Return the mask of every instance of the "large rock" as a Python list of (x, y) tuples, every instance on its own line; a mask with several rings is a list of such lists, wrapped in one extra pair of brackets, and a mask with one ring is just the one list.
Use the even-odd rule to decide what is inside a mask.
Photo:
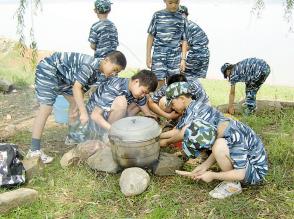
[(159, 159), (157, 163), (153, 166), (153, 173), (156, 175), (160, 176), (164, 176), (175, 175), (175, 170), (177, 170), (181, 169), (184, 163), (184, 162), (175, 155), (164, 152), (160, 152)]
[(91, 140), (84, 142), (77, 145), (77, 146), (66, 153), (64, 154), (60, 161), (60, 163), (63, 168), (78, 164), (78, 163), (83, 162), (89, 158), (91, 156), (99, 149), (101, 149), (107, 147), (107, 145), (100, 141), (96, 140)]
[(96, 151), (96, 153), (87, 159), (87, 163), (90, 167), (90, 168), (94, 170), (106, 172), (111, 173), (117, 173), (120, 169), (118, 165), (114, 160), (112, 156), (111, 148), (109, 147), (104, 147), (106, 148), (101, 148)]
[(0, 92), (8, 93), (9, 92), (13, 90), (13, 84), (10, 82), (6, 80), (1, 79), (0, 82)]
[(22, 161), (23, 164), (26, 171), (26, 181), (30, 181), (33, 177), (43, 175), (44, 173), (44, 166), (45, 166), (43, 162), (42, 162), (40, 157), (36, 157), (36, 158), (27, 159)]
[(5, 213), (10, 211), (11, 209), (22, 206), (23, 205), (27, 205), (37, 200), (38, 194), (39, 193), (35, 190), (26, 188), (21, 188), (16, 190), (15, 190), (8, 192), (7, 192), (0, 194), (0, 213)]
[(136, 167), (132, 167), (132, 168), (125, 169), (122, 173), (119, 182), (120, 188), (122, 193), (126, 196), (132, 196), (137, 195), (142, 193), (146, 190), (150, 183), (150, 177), (146, 171), (140, 168)]

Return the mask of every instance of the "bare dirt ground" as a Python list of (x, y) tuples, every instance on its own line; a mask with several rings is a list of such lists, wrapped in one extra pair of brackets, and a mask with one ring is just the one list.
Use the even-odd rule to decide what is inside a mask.
[[(38, 108), (38, 104), (35, 98), (34, 89), (30, 88), (27, 88), (22, 90), (17, 90), (17, 92), (8, 94), (0, 94), (0, 142), (9, 142), (18, 144), (22, 150), (26, 151), (30, 145), (32, 124), (34, 119), (35, 113)], [(42, 146), (45, 151), (50, 151), (50, 153), (61, 155), (65, 152), (69, 150), (72, 146), (68, 146), (64, 145), (64, 140), (67, 133), (67, 126), (55, 123), (54, 116), (53, 113), (47, 121), (44, 133), (42, 137)]]

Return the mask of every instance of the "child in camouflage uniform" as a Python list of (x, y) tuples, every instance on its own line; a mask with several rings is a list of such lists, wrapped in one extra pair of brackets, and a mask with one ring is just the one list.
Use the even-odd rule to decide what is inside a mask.
[(224, 78), (227, 78), (231, 85), (229, 97), (229, 102), (228, 111), (230, 114), (234, 114), (234, 107), (233, 105), (235, 97), (235, 84), (238, 82), (245, 82), (246, 88), (245, 93), (246, 91), (246, 96), (244, 114), (248, 115), (254, 112), (256, 108), (256, 95), (261, 86), (265, 81), (270, 73), (270, 67), (264, 60), (255, 58), (248, 58), (235, 64), (226, 63), (221, 67), (221, 71), (223, 74)]
[[(146, 54), (146, 61), (147, 67), (151, 69), (156, 75), (159, 81), (159, 88), (164, 84), (164, 80), (168, 77), (175, 74), (179, 74), (180, 72), (185, 70), (187, 44), (186, 37), (186, 31), (187, 23), (185, 18), (178, 12), (179, 4), (180, 0), (164, 0), (166, 7), (166, 9), (155, 12), (152, 19), (148, 29), (147, 47)], [(153, 46), (153, 54), (151, 59), (151, 52)]]
[[(148, 107), (146, 95), (150, 92), (153, 92), (157, 86), (157, 79), (154, 73), (148, 70), (142, 70), (130, 78), (110, 78), (104, 83), (99, 85), (96, 90), (90, 98), (87, 104), (87, 111), (91, 119), (86, 127), (78, 127), (76, 133), (71, 133), (71, 138), (73, 139), (78, 143), (86, 140), (93, 139), (107, 140), (105, 136), (111, 127), (112, 123), (126, 116), (134, 116), (141, 110), (146, 116), (152, 116), (152, 114)], [(79, 128), (82, 129), (80, 132)]]
[(175, 128), (169, 131), (165, 132), (160, 135), (160, 146), (163, 147), (168, 146), (171, 144), (176, 143), (183, 140), (184, 132), (186, 128), (193, 120), (197, 118), (201, 118), (216, 125), (221, 121), (225, 119), (222, 113), (217, 110), (209, 105), (209, 104), (194, 100), (192, 98), (191, 86), (186, 82), (175, 82), (168, 87), (166, 91), (166, 102), (168, 107), (170, 107), (179, 114), (182, 115), (181, 116)]
[[(242, 189), (240, 182), (253, 185), (261, 183), (264, 179), (268, 171), (268, 164), (266, 152), (263, 144), (261, 140), (250, 127), (240, 122), (229, 119), (220, 123), (216, 126), (210, 123), (200, 119), (196, 119), (186, 128), (184, 135), (183, 150), (188, 157), (196, 157), (204, 150), (209, 150), (212, 152), (206, 161), (195, 168), (192, 172), (176, 171), (178, 174), (186, 176), (196, 180), (202, 180), (206, 182), (210, 182), (214, 180), (219, 180), (223, 181), (211, 191), (208, 194), (214, 198), (222, 199), (231, 196), (231, 195), (241, 193)], [(221, 172), (207, 171), (215, 162), (219, 165)]]
[(94, 10), (97, 15), (99, 19), (99, 21), (93, 24), (90, 30), (90, 32), (88, 40), (90, 43), (90, 47), (95, 51), (94, 53), (94, 57), (97, 58), (104, 58), (108, 53), (116, 50), (118, 45), (119, 45), (118, 40), (118, 36), (117, 29), (114, 24), (114, 23), (110, 21), (107, 17), (111, 10), (111, 2), (108, 0), (96, 0), (94, 4)]
[[(162, 86), (162, 87), (153, 93), (150, 97), (148, 101), (149, 108), (155, 113), (168, 119), (177, 119), (180, 115), (174, 111), (169, 107), (166, 107), (166, 98), (165, 96), (167, 87), (173, 83), (178, 82), (187, 82), (187, 78), (182, 74), (177, 74), (169, 77), (168, 77), (167, 81), (167, 85)], [(191, 89), (192, 99), (204, 103), (209, 103), (209, 99), (205, 91), (202, 86), (197, 79), (196, 77), (190, 79), (188, 83), (191, 87)]]
[(32, 136), (32, 141), (31, 148), (27, 154), (27, 158), (36, 157), (41, 157), (41, 160), (45, 163), (50, 163), (54, 159), (45, 154), (41, 149), (40, 141), (42, 133), (48, 117), (52, 111), (52, 107), (55, 102), (57, 96), (60, 94), (64, 95), (70, 104), (69, 111), (69, 125), (75, 121), (79, 111), (81, 124), (86, 124), (89, 118), (84, 104), (83, 95), (90, 87), (92, 85), (98, 81), (105, 80), (105, 77), (115, 76), (119, 72), (126, 67), (126, 58), (120, 51), (115, 51), (110, 53), (102, 60), (95, 59), (91, 56), (78, 53), (66, 53), (56, 52), (51, 56), (44, 59), (38, 64), (36, 69), (35, 84), (36, 95), (40, 106), (33, 125)]
[[(186, 68), (184, 72), (186, 77), (189, 79), (194, 77), (199, 78), (206, 78), (209, 63), (209, 59), (210, 55), (209, 50), (207, 46), (209, 42), (208, 38), (206, 34), (197, 24), (190, 20), (188, 20), (187, 32), (187, 36), (188, 48), (189, 48), (186, 62)], [(184, 6), (180, 6), (179, 8), (179, 12), (183, 14), (183, 16), (187, 18), (188, 14), (188, 8)]]

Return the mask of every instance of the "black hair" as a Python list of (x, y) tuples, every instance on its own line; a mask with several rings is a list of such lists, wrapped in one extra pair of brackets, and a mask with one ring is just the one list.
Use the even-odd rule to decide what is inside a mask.
[(156, 89), (158, 85), (158, 81), (156, 76), (152, 71), (144, 69), (145, 70), (141, 70), (136, 74), (131, 77), (131, 80), (135, 80), (138, 79), (139, 81), (139, 85), (142, 86), (146, 86), (148, 88), (149, 92), (154, 92)]
[(171, 85), (172, 83), (179, 82), (187, 82), (187, 77), (186, 79), (185, 75), (181, 74), (177, 74), (173, 75), (169, 77), (168, 76), (167, 82), (167, 86)]
[(125, 56), (122, 52), (118, 51), (113, 51), (109, 53), (108, 53), (105, 58), (108, 58), (111, 62), (112, 63), (116, 65), (118, 65), (122, 67), (122, 69), (126, 69), (125, 68), (127, 64), (127, 61)]

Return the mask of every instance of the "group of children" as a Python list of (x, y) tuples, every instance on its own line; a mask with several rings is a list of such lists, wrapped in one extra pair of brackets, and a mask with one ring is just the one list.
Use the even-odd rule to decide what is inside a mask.
[[(118, 34), (115, 25), (107, 18), (111, 8), (110, 0), (96, 0), (94, 10), (100, 20), (91, 26), (89, 38), (90, 46), (94, 51), (94, 56), (76, 53), (65, 53), (57, 52), (41, 61), (37, 66), (35, 84), (37, 98), (40, 105), (33, 127), (31, 148), (27, 154), (28, 158), (40, 156), (44, 163), (50, 163), (54, 159), (42, 152), (40, 141), (43, 130), (57, 95), (62, 94), (70, 102), (69, 113), (69, 134), (66, 143), (74, 143), (96, 138), (103, 139), (111, 127), (112, 123), (124, 117), (135, 115), (141, 111), (144, 115), (156, 118), (163, 117), (175, 124), (174, 128), (160, 134), (160, 146), (165, 147), (178, 142), (183, 142), (182, 150), (187, 157), (198, 157), (201, 151), (206, 151), (210, 154), (207, 160), (197, 167), (191, 172), (177, 171), (177, 173), (196, 180), (200, 179), (206, 182), (217, 180), (224, 181), (209, 193), (214, 198), (224, 198), (242, 191), (240, 182), (251, 184), (261, 183), (268, 170), (266, 154), (262, 142), (252, 129), (240, 122), (227, 118), (220, 112), (210, 105), (209, 98), (197, 78), (205, 78), (208, 70), (209, 58), (208, 39), (206, 34), (196, 23), (187, 20), (188, 10), (186, 6), (180, 6), (180, 0), (164, 0), (165, 9), (155, 12), (148, 28), (148, 32), (146, 52), (146, 66), (152, 70), (141, 70), (129, 79), (116, 77), (119, 72), (126, 68), (127, 62), (124, 54), (116, 50), (118, 45)], [(270, 68), (262, 59), (250, 58), (235, 64), (226, 63), (221, 67), (221, 71), (231, 84), (228, 112), (234, 114), (233, 104), (234, 100), (235, 84), (241, 81), (246, 83), (246, 95), (245, 110), (247, 114), (253, 113), (256, 107), (255, 100), (257, 91), (270, 73)], [(93, 85), (97, 88), (85, 105), (84, 101), (84, 93), (88, 91)], [(208, 171), (209, 167), (216, 162), (219, 166), (222, 172), (214, 172)]]

